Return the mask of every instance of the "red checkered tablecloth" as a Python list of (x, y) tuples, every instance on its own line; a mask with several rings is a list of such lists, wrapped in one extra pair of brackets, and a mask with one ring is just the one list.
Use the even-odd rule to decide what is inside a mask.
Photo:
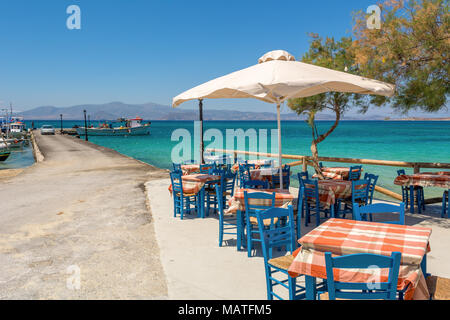
[(411, 186), (434, 187), (438, 187), (448, 189), (450, 189), (450, 172), (434, 172), (436, 173), (429, 172), (420, 173), (411, 175), (400, 175), (394, 179), (394, 184), (407, 187)]
[[(392, 252), (401, 252), (402, 256), (398, 285), (399, 290), (406, 288), (408, 284), (412, 284), (404, 298), (429, 298), (428, 292), (413, 292), (417, 285), (423, 276), (420, 265), (425, 254), (430, 251), (429, 242), (432, 230), (430, 228), (348, 220), (342, 219), (330, 219), (301, 238), (298, 242), (302, 245), (288, 271), (293, 278), (302, 274), (319, 278), (326, 279), (326, 271), (324, 253), (329, 252), (336, 256), (360, 253), (370, 253), (390, 256)], [(388, 269), (341, 269), (335, 275), (336, 281), (351, 282), (367, 282), (375, 279), (379, 282), (387, 281)], [(426, 286), (420, 286), (421, 290), (426, 290)]]
[[(233, 197), (228, 200), (228, 209), (224, 212), (228, 214), (233, 213), (239, 210), (241, 211), (245, 211), (245, 204), (244, 191), (247, 191), (249, 193), (259, 192), (270, 193), (268, 194), (275, 192), (275, 207), (286, 207), (292, 203), (294, 196), (290, 194), (289, 190), (275, 189), (237, 189)], [(268, 200), (262, 199), (251, 199), (251, 204), (265, 205), (269, 206), (270, 204)]]
[[(205, 184), (206, 183), (211, 181), (218, 180), (220, 177), (216, 175), (200, 174), (193, 174), (191, 175), (186, 175), (182, 176), (183, 184), (183, 193), (186, 194), (196, 194), (202, 189)], [(172, 194), (172, 185), (170, 185), (168, 189)]]

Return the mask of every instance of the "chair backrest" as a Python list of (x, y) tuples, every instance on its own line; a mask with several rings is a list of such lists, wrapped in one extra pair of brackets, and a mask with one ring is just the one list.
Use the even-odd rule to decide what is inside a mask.
[(181, 171), (174, 171), (170, 173), (171, 182), (172, 186), (172, 192), (175, 193), (180, 193), (180, 196), (183, 196), (182, 179), (182, 175)]
[[(292, 206), (288, 206), (288, 209), (280, 208), (270, 208), (266, 210), (256, 212), (256, 216), (258, 221), (258, 226), (260, 237), (262, 240), (262, 248), (265, 264), (271, 259), (272, 248), (286, 246), (287, 251), (291, 253), (296, 249), (295, 242), (295, 226), (293, 210)], [(268, 220), (270, 220), (270, 225), (263, 223)], [(276, 222), (278, 221), (286, 221), (282, 224)]]
[(315, 201), (317, 206), (321, 205), (320, 204), (319, 196), (318, 181), (317, 179), (300, 179), (300, 185), (302, 189), (303, 187), (304, 193), (304, 201), (311, 200), (309, 201), (313, 200)]
[(379, 176), (373, 174), (365, 173), (364, 178), (364, 180), (368, 180), (369, 181), (368, 200), (368, 204), (372, 204), (373, 198), (374, 193), (376, 184), (379, 177)]
[(354, 205), (354, 216), (355, 220), (363, 221), (367, 219), (367, 214), (372, 214), (372, 215), (384, 213), (399, 213), (398, 220), (390, 221), (375, 221), (380, 222), (386, 223), (393, 224), (405, 225), (405, 205), (403, 202), (399, 204), (401, 205), (397, 205), (382, 203), (378, 203), (364, 206)]
[(323, 168), (323, 163), (321, 162), (319, 162), (319, 167), (322, 168)]
[(176, 171), (180, 171), (182, 170), (181, 165), (182, 164), (177, 163), (173, 163), (173, 170)]
[(254, 189), (269, 189), (269, 185), (268, 181), (256, 180), (247, 180), (243, 182), (243, 188)]
[(244, 181), (250, 180), (250, 172), (249, 167), (248, 167), (244, 164), (240, 164), (239, 167), (239, 178), (240, 186), (243, 187)]
[(351, 181), (360, 179), (361, 174), (362, 166), (351, 166), (349, 170), (349, 180)]
[(245, 211), (247, 216), (254, 215), (256, 210), (265, 210), (271, 208), (275, 206), (275, 196), (276, 196), (275, 192), (271, 193), (261, 192), (250, 192), (244, 191)]
[(397, 169), (397, 174), (400, 175), (406, 175), (406, 173), (404, 169), (399, 169), (398, 171)]
[(299, 172), (298, 174), (298, 178), (299, 180), (304, 179), (309, 179), (309, 175), (308, 171), (303, 171), (305, 172)]
[[(396, 300), (398, 278), (401, 258), (401, 252), (392, 252), (391, 257), (387, 256), (365, 253), (346, 255), (333, 258), (331, 252), (325, 252), (325, 258), (329, 299), (334, 301), (336, 298), (345, 299), (360, 299), (369, 300), (373, 299)], [(370, 278), (378, 282), (371, 281), (365, 283), (359, 282), (342, 282), (333, 280), (336, 273), (332, 270), (339, 269), (354, 269), (374, 269), (379, 272), (382, 269), (389, 269), (388, 277), (387, 281), (383, 282), (375, 278), (379, 278), (379, 274), (375, 274)]]
[[(282, 167), (283, 181), (283, 189), (289, 189), (290, 183), (290, 166), (288, 165), (284, 165), (283, 169)], [(275, 188), (279, 188), (281, 187), (280, 182), (280, 176), (278, 171), (277, 173), (273, 174), (272, 177), (272, 184)]]
[(200, 173), (209, 173), (215, 168), (215, 164), (214, 163), (212, 164), (201, 164), (200, 167)]
[(368, 200), (369, 192), (369, 180), (363, 180), (353, 180), (352, 183), (352, 203), (362, 203), (367, 204)]
[(223, 185), (223, 192), (227, 192), (229, 194), (227, 195), (233, 196), (234, 194), (235, 185), (236, 177), (236, 173), (234, 173), (230, 170), (231, 171), (227, 171), (227, 173), (223, 175), (224, 180), (223, 183), (221, 181), (221, 185)]

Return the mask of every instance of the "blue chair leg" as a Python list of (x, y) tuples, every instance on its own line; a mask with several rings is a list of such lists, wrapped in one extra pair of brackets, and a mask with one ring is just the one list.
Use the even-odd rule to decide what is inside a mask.
[(316, 226), (319, 226), (320, 224), (320, 207), (316, 208)]
[(414, 186), (410, 186), (410, 213), (414, 214)]
[(246, 218), (246, 222), (247, 240), (247, 251), (248, 257), (251, 257), (252, 245), (252, 230), (251, 232), (252, 227), (250, 222), (248, 218)]
[(308, 275), (305, 275), (305, 279), (306, 295), (306, 300), (316, 300), (317, 291), (316, 284), (316, 278)]
[(296, 286), (296, 278), (290, 277), (288, 274), (289, 295), (289, 300), (294, 300), (295, 296)]

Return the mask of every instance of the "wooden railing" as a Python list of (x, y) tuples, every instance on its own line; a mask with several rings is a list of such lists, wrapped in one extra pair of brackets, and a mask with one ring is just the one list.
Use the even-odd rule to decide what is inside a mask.
[[(417, 162), (394, 161), (369, 159), (346, 158), (336, 157), (319, 157), (319, 161), (342, 163), (361, 164), (383, 166), (387, 166), (407, 168), (413, 168), (414, 173), (420, 173), (421, 168), (434, 169), (450, 169), (450, 163), (439, 163)], [(235, 161), (239, 155), (244, 155), (273, 158), (278, 158), (278, 154), (234, 150), (216, 149), (208, 149), (206, 151), (227, 154), (233, 154)], [(282, 154), (283, 159), (297, 160), (287, 164), (291, 166), (302, 166), (302, 171), (306, 171), (308, 165), (312, 166), (311, 162), (312, 158), (311, 156), (296, 155), (290, 155)], [(376, 186), (377, 191), (395, 199), (402, 200), (401, 195), (382, 187)], [(432, 203), (439, 202), (441, 198), (435, 198), (431, 199), (427, 199), (426, 203)]]

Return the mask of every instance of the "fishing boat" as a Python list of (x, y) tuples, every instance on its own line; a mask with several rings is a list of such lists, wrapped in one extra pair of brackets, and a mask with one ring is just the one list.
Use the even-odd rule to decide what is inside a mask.
[(13, 123), (12, 121), (9, 125), (9, 135), (12, 137), (20, 138), (26, 135), (26, 129), (24, 121), (23, 123), (23, 118), (15, 117), (16, 118), (12, 118)]
[(142, 118), (138, 117), (132, 119), (117, 119), (122, 124), (118, 127), (113, 127), (112, 124), (104, 123), (97, 127), (90, 127), (86, 128), (84, 127), (80, 127), (76, 128), (77, 134), (81, 136), (85, 135), (87, 130), (88, 136), (126, 136), (133, 135), (131, 136), (142, 135), (150, 135), (150, 122), (144, 123)]
[(0, 161), (5, 161), (10, 155), (10, 151), (3, 149), (0, 148)]

